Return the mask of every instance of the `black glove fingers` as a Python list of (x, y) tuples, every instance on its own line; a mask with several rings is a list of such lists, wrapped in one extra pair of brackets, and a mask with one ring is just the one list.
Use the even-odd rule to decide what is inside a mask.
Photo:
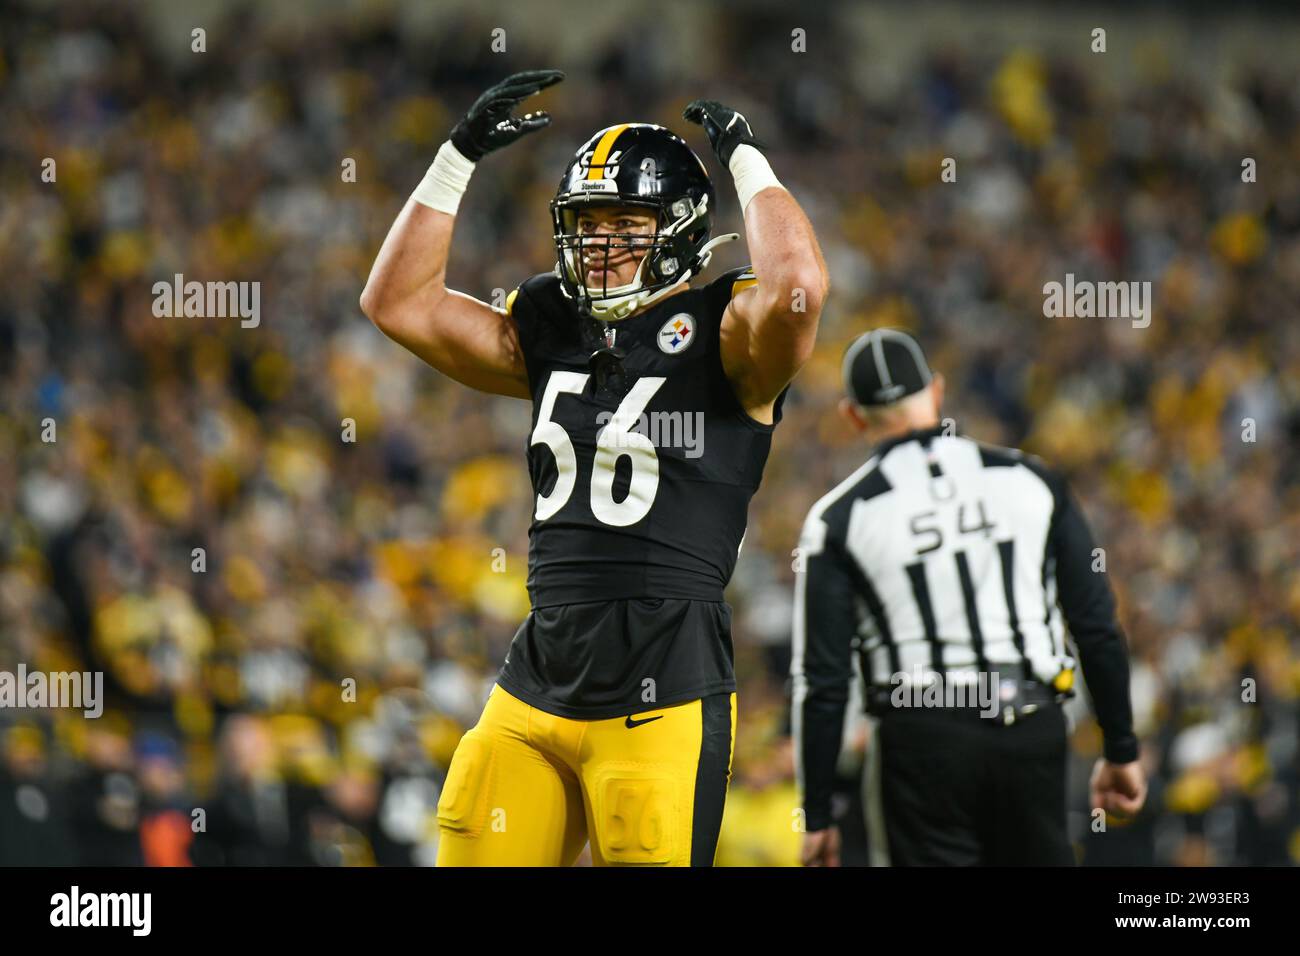
[(495, 99), (484, 105), (481, 109), (477, 110), (477, 114), (485, 116), (492, 117), (503, 115), (508, 115), (519, 103), (519, 99), (502, 97)]
[(451, 142), (469, 159), (476, 162), (488, 153), (507, 145), (526, 133), (542, 128), (549, 124), (551, 118), (541, 111), (529, 113), (522, 118), (516, 118), (511, 115), (523, 100), (564, 79), (563, 72), (556, 70), (533, 70), (514, 74), (496, 84), (480, 95), (468, 112), (451, 131)]
[(518, 101), (535, 94), (548, 87), (560, 82), (564, 77), (559, 71), (535, 71), (536, 74), (547, 74), (542, 79), (523, 79), (532, 74), (517, 74), (494, 87), (487, 93), (494, 98), (510, 98)]
[(506, 100), (516, 103), (540, 91), (541, 87), (536, 84), (517, 84), (511, 86), (498, 88), (492, 91), (494, 101)]
[(698, 124), (703, 127), (718, 158), (725, 166), (738, 145), (747, 144), (763, 150), (766, 146), (755, 138), (747, 121), (740, 112), (717, 101), (705, 99), (697, 99), (689, 104), (683, 112), (684, 119)]
[(702, 123), (705, 118), (717, 121), (719, 112), (726, 112), (727, 108), (717, 101), (702, 99), (697, 99), (689, 104), (684, 111), (683, 118), (691, 122)]
[(541, 70), (524, 71), (511, 75), (504, 80), (497, 86), (535, 85), (539, 90), (559, 82), (565, 78), (565, 74), (558, 70), (543, 69)]
[(551, 121), (550, 115), (543, 113), (537, 113), (519, 120), (519, 127), (524, 133), (532, 132), (545, 127), (549, 125)]
[(550, 115), (543, 112), (525, 114), (520, 117), (507, 117), (495, 125), (493, 129), (500, 132), (513, 131), (531, 131), (544, 127), (550, 123)]

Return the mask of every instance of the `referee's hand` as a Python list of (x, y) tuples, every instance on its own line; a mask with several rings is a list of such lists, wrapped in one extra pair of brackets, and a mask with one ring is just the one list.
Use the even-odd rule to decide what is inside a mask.
[(1114, 764), (1100, 758), (1095, 765), (1091, 776), (1090, 791), (1091, 804), (1093, 808), (1102, 808), (1107, 813), (1123, 819), (1129, 819), (1137, 815), (1143, 807), (1147, 792), (1147, 783), (1143, 769), (1138, 761), (1122, 764)]
[(840, 836), (837, 828), (833, 826), (822, 830), (806, 832), (804, 835), (801, 854), (801, 861), (804, 866), (813, 867), (840, 867)]

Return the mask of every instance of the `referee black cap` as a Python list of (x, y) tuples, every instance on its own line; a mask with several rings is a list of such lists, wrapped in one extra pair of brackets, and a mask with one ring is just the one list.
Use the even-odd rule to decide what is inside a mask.
[(846, 392), (857, 404), (869, 407), (887, 405), (920, 391), (930, 384), (932, 375), (919, 344), (907, 333), (892, 328), (881, 328), (862, 335), (849, 346), (844, 357), (842, 371)]

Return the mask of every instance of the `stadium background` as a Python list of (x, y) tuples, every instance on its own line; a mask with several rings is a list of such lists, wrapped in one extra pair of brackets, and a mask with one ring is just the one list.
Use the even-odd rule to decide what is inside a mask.
[[(1071, 828), (1084, 863), (1281, 864), (1300, 862), (1300, 658), (1300, 499), (1296, 487), (1300, 399), (1300, 30), (1284, 6), (1102, 5), (1088, 12), (1024, 5), (820, 5), (645, 3), (1, 3), (0, 18), (0, 669), (104, 670), (110, 707), (99, 721), (57, 712), (0, 711), (0, 863), (428, 863), (432, 859), (436, 790), (458, 736), (471, 722), (525, 607), (528, 406), (453, 385), (383, 338), (360, 314), (356, 299), (385, 230), (459, 114), (485, 86), (517, 68), (563, 67), (570, 79), (546, 96), (554, 127), (481, 163), (461, 209), (448, 284), (487, 299), (552, 264), (547, 202), (569, 153), (595, 128), (634, 118), (681, 130), (714, 171), (726, 230), (740, 224), (730, 183), (680, 109), (706, 94), (743, 108), (817, 227), (834, 279), (817, 351), (789, 399), (732, 586), (741, 719), (720, 864), (793, 864), (798, 844), (785, 697), (793, 545), (806, 508), (865, 456), (834, 413), (839, 355), (853, 335), (882, 323), (914, 329), (950, 382), (948, 411), (967, 434), (1036, 451), (1067, 470), (1104, 546), (1132, 646), (1134, 705), (1153, 793), (1139, 821), (1098, 835), (1088, 829), (1086, 775), (1100, 740), (1083, 707), (1072, 740)], [(1146, 330), (1120, 320), (1043, 318), (1041, 287), (1065, 276), (1153, 282), (1156, 317)], [(151, 286), (178, 273), (191, 280), (260, 281), (262, 320), (154, 318)], [(938, 182), (942, 157), (958, 158), (957, 183)], [(205, 809), (208, 833), (190, 838), (191, 808)], [(743, 264), (738, 245), (724, 248), (717, 270)], [(1107, 53), (1088, 49), (1096, 26), (1107, 29)], [(1240, 181), (1245, 156), (1258, 162), (1258, 183)], [(1258, 701), (1243, 704), (1241, 678), (1257, 680)], [(190, 52), (192, 28), (206, 29), (206, 53)], [(340, 701), (340, 681), (357, 680), (357, 702)], [(43, 158), (57, 160), (57, 182), (40, 181)], [(793, 28), (806, 29), (807, 53), (791, 52)], [(340, 441), (342, 418), (357, 422), (356, 443)], [(40, 440), (44, 418), (57, 421), (57, 442)], [(505, 28), (506, 53), (489, 49), (495, 27)], [(1258, 440), (1242, 442), (1242, 419), (1255, 419)]]

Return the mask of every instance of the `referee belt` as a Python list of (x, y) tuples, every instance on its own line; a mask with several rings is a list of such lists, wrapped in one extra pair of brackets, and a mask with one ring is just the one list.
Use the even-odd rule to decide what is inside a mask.
[[(1008, 726), (1051, 706), (1058, 705), (1073, 696), (1073, 664), (1062, 669), (1051, 685), (1036, 678), (1024, 678), (1022, 669), (1016, 665), (995, 666), (984, 672), (954, 672), (960, 674), (971, 675), (972, 679), (954, 680), (948, 676), (929, 671), (928, 676), (938, 681), (938, 703), (926, 701), (926, 682), (904, 681), (897, 684), (873, 684), (866, 688), (865, 711), (874, 716), (902, 710), (927, 709), (976, 713), (998, 725)], [(985, 701), (980, 701), (981, 677), (986, 688), (990, 683), (986, 675), (996, 675), (996, 691), (988, 695)], [(955, 706), (947, 702), (953, 685), (961, 689), (963, 703)], [(902, 697), (900, 702), (895, 701), (896, 694)]]

